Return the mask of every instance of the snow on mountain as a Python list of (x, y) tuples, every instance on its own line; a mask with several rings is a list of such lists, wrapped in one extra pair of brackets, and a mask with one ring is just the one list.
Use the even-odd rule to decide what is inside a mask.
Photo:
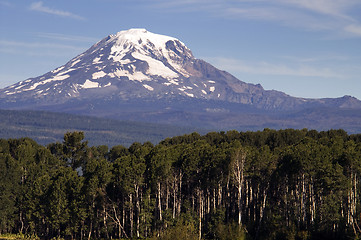
[[(74, 58), (64, 65), (41, 76), (25, 80), (0, 90), (0, 99), (6, 107), (6, 102), (18, 103), (32, 101), (41, 106), (48, 105), (63, 104), (71, 100), (118, 99), (117, 101), (133, 99), (161, 99), (178, 96), (188, 98), (223, 101), (251, 105), (260, 109), (295, 109), (301, 106), (320, 104), (326, 105), (332, 101), (326, 100), (318, 100), (295, 98), (278, 91), (265, 91), (261, 85), (248, 84), (239, 80), (227, 72), (221, 71), (204, 61), (194, 57), (190, 49), (183, 43), (176, 38), (152, 33), (144, 29), (130, 29), (110, 35), (95, 44), (88, 50)], [(349, 98), (342, 101), (334, 101), (331, 103), (348, 107)], [(353, 106), (360, 106), (359, 100), (354, 100)]]
[[(110, 35), (93, 46), (87, 51), (73, 59), (63, 66), (60, 67), (39, 77), (26, 80), (5, 88), (4, 94), (8, 96), (13, 95), (21, 95), (25, 93), (34, 97), (43, 97), (47, 95), (62, 95), (68, 97), (77, 97), (81, 96), (81, 91), (85, 89), (104, 88), (110, 88), (115, 95), (118, 91), (126, 90), (131, 94), (136, 92), (143, 93), (136, 88), (142, 87), (142, 90), (151, 91), (158, 89), (158, 93), (170, 94), (176, 92), (183, 95), (190, 96), (194, 95), (188, 91), (193, 89), (195, 85), (188, 86), (184, 85), (183, 78), (188, 78), (195, 73), (186, 70), (185, 65), (194, 58), (190, 50), (181, 42), (175, 38), (152, 33), (144, 29), (131, 29), (126, 31), (121, 31), (114, 35)], [(124, 82), (129, 81), (135, 82), (133, 89), (124, 89)], [(175, 86), (168, 91), (164, 91), (164, 87)], [(207, 92), (213, 92), (209, 89), (214, 89), (214, 86), (208, 86)], [(206, 92), (205, 87), (200, 92)], [(206, 86), (205, 84), (200, 84), (200, 86)], [(146, 85), (142, 82), (148, 82)]]

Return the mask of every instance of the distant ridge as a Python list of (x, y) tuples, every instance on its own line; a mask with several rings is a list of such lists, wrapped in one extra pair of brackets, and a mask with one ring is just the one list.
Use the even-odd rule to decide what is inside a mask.
[(38, 110), (70, 113), (80, 115), (88, 115), (113, 119), (148, 122), (193, 127), (201, 127), (220, 130), (229, 129), (252, 130), (266, 127), (281, 128), (306, 128), (320, 130), (335, 128), (344, 128), (347, 132), (361, 131), (360, 121), (361, 101), (351, 96), (336, 98), (310, 99), (293, 97), (282, 92), (273, 90), (266, 90), (261, 86), (244, 82), (200, 59), (195, 58), (189, 48), (181, 41), (173, 37), (152, 33), (144, 29), (129, 29), (110, 35), (93, 45), (90, 49), (72, 59), (67, 63), (41, 76), (25, 80), (0, 90), (0, 109)]
[[(193, 128), (182, 128), (163, 124), (145, 123), (107, 119), (61, 113), (57, 113), (40, 111), (31, 111), (25, 110), (21, 111), (11, 110), (0, 110), (0, 139), (17, 138), (28, 137), (33, 139), (40, 144), (45, 145), (56, 142), (62, 142), (64, 134), (69, 131), (81, 131), (85, 133), (85, 140), (88, 141), (90, 146), (108, 145), (110, 147), (116, 145), (121, 145), (129, 147), (132, 143), (137, 142), (143, 143), (149, 141), (155, 144), (166, 138), (185, 134), (193, 132), (197, 130)], [(202, 130), (197, 131), (204, 132)]]

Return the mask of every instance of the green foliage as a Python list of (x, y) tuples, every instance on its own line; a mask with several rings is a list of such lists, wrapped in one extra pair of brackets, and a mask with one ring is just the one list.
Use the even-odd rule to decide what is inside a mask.
[(232, 222), (227, 224), (224, 224), (221, 222), (217, 224), (215, 233), (216, 237), (214, 238), (221, 240), (244, 240), (246, 239), (246, 235), (245, 231), (242, 226), (240, 226), (236, 223)]
[(2, 234), (4, 235), (0, 235), (0, 239), (9, 240), (13, 240), (11, 239), (18, 240), (37, 240), (41, 239), (37, 236), (33, 234), (34, 235), (24, 234)]
[(193, 225), (189, 223), (178, 223), (174, 226), (172, 226), (168, 228), (159, 234), (159, 236), (155, 236), (149, 239), (171, 240), (182, 240), (186, 239), (193, 240), (197, 240), (199, 236), (198, 235), (197, 230), (194, 225)]
[(7, 235), (9, 239), (119, 239), (123, 238), (204, 239), (291, 239), (295, 240), (324, 239), (357, 239), (361, 234), (360, 224), (361, 220), (361, 143), (359, 135), (348, 135), (344, 130), (332, 130), (323, 132), (287, 129), (278, 131), (267, 129), (257, 132), (212, 132), (202, 136), (196, 133), (166, 139), (158, 144), (134, 142), (127, 147), (116, 145), (109, 149), (106, 145), (88, 146), (83, 132), (68, 132), (61, 143), (53, 143), (45, 147), (28, 138), (0, 140), (0, 239)]
[(16, 161), (7, 153), (0, 153), (0, 229), (4, 229), (6, 233), (13, 227), (16, 217), (16, 197), (18, 194), (20, 187), (18, 181), (20, 174), (20, 170), (18, 165)]

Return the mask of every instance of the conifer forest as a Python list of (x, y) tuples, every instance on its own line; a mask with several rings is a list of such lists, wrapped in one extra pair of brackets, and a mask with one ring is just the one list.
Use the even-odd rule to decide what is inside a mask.
[(117, 145), (110, 148), (106, 145), (88, 146), (83, 132), (67, 132), (63, 141), (43, 146), (29, 138), (0, 140), (0, 237), (9, 234), (20, 234), (38, 239), (234, 239), (359, 239), (361, 235), (361, 207), (360, 203), (361, 189), (361, 134), (350, 135), (342, 130), (317, 131), (313, 130), (274, 130), (267, 129), (256, 132), (211, 132), (205, 135), (195, 133), (166, 139), (155, 145), (149, 142), (141, 143), (136, 142), (128, 147)]

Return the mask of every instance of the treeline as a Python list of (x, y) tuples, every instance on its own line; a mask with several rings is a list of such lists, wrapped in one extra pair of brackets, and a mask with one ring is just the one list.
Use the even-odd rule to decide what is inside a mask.
[(106, 146), (89, 147), (82, 132), (66, 133), (63, 143), (53, 143), (45, 147), (28, 138), (0, 140), (0, 234), (11, 233), (28, 234), (42, 239), (61, 238), (72, 239), (150, 238), (177, 239), (356, 239), (361, 235), (360, 220), (361, 135), (348, 135), (343, 129), (320, 132), (313, 130), (266, 130), (255, 132), (212, 132), (202, 136), (197, 133), (166, 139), (156, 145), (149, 143), (133, 143), (129, 148), (119, 145), (110, 149)]
[[(34, 140), (41, 145), (45, 145), (62, 140), (65, 133), (71, 131), (83, 131), (90, 146), (104, 145), (113, 146), (121, 144), (128, 147), (133, 143), (137, 141), (142, 142), (149, 141), (155, 144), (167, 137), (176, 136), (197, 131), (197, 129), (188, 127), (177, 127), (165, 124), (147, 123), (109, 119), (87, 116), (76, 115), (64, 113), (24, 110), (4, 110), (0, 109), (0, 138), (13, 138), (28, 137)], [(201, 130), (204, 134), (207, 131)]]

